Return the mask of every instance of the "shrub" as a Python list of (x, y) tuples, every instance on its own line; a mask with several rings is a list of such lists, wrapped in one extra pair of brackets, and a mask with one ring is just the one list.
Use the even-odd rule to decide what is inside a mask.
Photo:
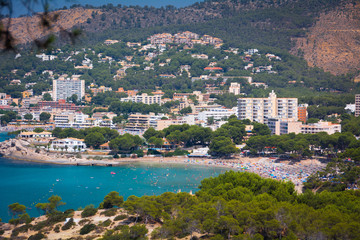
[(9, 223), (16, 226), (17, 225), (20, 223), (20, 219), (16, 218), (15, 219), (13, 218), (9, 220)]
[(45, 238), (47, 237), (43, 234), (39, 232), (39, 233), (36, 234), (29, 237), (28, 240), (40, 240)]
[(133, 154), (137, 154), (137, 157), (143, 157), (144, 155), (144, 154), (143, 150), (136, 150), (131, 153)]
[(41, 230), (42, 229), (47, 226), (48, 226), (48, 224), (47, 220), (43, 221), (42, 221), (38, 223), (32, 227), (32, 230), (37, 231)]
[(93, 207), (95, 206), (93, 205), (89, 205), (87, 206), (86, 206), (81, 214), (82, 219), (83, 218), (93, 216), (97, 213), (97, 209)]
[(54, 229), (54, 232), (59, 233), (60, 231), (60, 225), (56, 225)]
[(13, 229), (11, 235), (13, 237), (19, 236), (18, 235), (19, 233), (23, 233), (28, 232), (28, 231), (31, 227), (31, 225), (24, 225)]
[(65, 211), (64, 214), (68, 217), (72, 217), (74, 213), (74, 209), (69, 209)]
[(113, 222), (109, 219), (107, 219), (107, 220), (100, 224), (99, 225), (99, 226), (106, 227), (111, 226), (109, 225)]
[(74, 218), (70, 218), (68, 222), (66, 222), (62, 228), (62, 230), (67, 230), (71, 228), (71, 227), (75, 225), (75, 223), (73, 219)]
[(84, 225), (87, 223), (91, 222), (91, 221), (87, 219), (83, 219), (79, 221), (79, 225), (83, 226)]
[(96, 225), (94, 224), (87, 224), (83, 226), (80, 230), (80, 234), (83, 235), (87, 234), (92, 231), (96, 228)]
[(114, 221), (119, 221), (127, 218), (128, 216), (124, 214), (123, 214), (116, 216), (114, 219)]
[(4, 234), (5, 231), (4, 230), (0, 230), (0, 236)]
[(113, 216), (115, 216), (117, 212), (117, 209), (116, 208), (112, 208), (107, 210), (106, 210), (101, 213), (101, 215), (104, 215), (108, 217)]

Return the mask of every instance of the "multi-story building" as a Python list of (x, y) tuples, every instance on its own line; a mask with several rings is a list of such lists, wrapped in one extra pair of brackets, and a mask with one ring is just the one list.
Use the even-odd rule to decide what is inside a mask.
[(321, 122), (311, 124), (303, 125), (302, 125), (301, 129), (301, 133), (307, 134), (308, 133), (312, 134), (321, 132), (325, 132), (329, 134), (329, 135), (332, 134), (339, 132), (341, 132), (341, 125), (339, 124), (334, 124), (330, 122), (326, 122), (320, 121)]
[(356, 117), (360, 116), (360, 94), (356, 94), (355, 97), (355, 117)]
[(81, 113), (82, 112), (61, 112), (57, 114), (53, 114), (53, 119), (55, 123), (56, 127), (65, 128), (85, 128), (95, 126), (87, 121), (86, 121), (89, 117), (89, 115)]
[(277, 98), (276, 94), (272, 91), (267, 98), (238, 98), (238, 117), (240, 120), (249, 119), (249, 120), (264, 123), (266, 118), (289, 118), (294, 119), (296, 122), (298, 118), (298, 98)]
[(64, 138), (66, 139), (61, 139), (55, 140), (51, 143), (50, 150), (60, 151), (71, 152), (82, 152), (86, 150), (86, 145), (82, 139), (70, 138)]
[(94, 96), (95, 96), (99, 93), (103, 93), (107, 91), (112, 91), (112, 88), (110, 87), (101, 86), (98, 88), (90, 88), (90, 89)]
[(306, 123), (306, 122), (308, 118), (308, 114), (307, 110), (308, 104), (302, 104), (298, 105), (298, 120), (304, 123)]
[(84, 107), (82, 106), (76, 106), (75, 104), (71, 103), (66, 103), (65, 99), (61, 99), (57, 101), (39, 101), (37, 107), (32, 107), (35, 109), (41, 109), (46, 108), (53, 109), (70, 110), (78, 110)]
[(206, 121), (210, 118), (212, 118), (215, 120), (221, 120), (227, 118), (228, 118), (232, 115), (236, 115), (236, 109), (218, 108), (214, 108), (216, 109), (211, 109), (204, 111), (199, 112), (198, 116), (198, 120), (201, 121), (208, 122)]
[(140, 95), (130, 96), (125, 98), (121, 98), (121, 102), (122, 100), (124, 102), (129, 101), (137, 103), (152, 104), (161, 104), (161, 96), (163, 95), (154, 95), (152, 96), (145, 93), (144, 93)]
[(288, 119), (272, 118), (268, 118), (270, 119), (266, 119), (266, 124), (269, 128), (271, 130), (271, 134), (280, 135), (292, 133), (296, 133), (297, 134), (301, 133), (301, 130), (302, 122), (298, 121), (294, 121), (294, 119)]
[(135, 134), (135, 133), (139, 135), (145, 132), (150, 126), (150, 115), (143, 115), (137, 114), (133, 114), (128, 117), (128, 122), (126, 126), (125, 131), (131, 133), (131, 134)]
[(85, 96), (85, 80), (81, 80), (79, 79), (80, 75), (73, 75), (72, 78), (66, 78), (63, 76), (58, 79), (54, 79), (53, 82), (53, 97), (55, 101), (61, 99), (65, 99), (65, 100), (75, 94), (80, 100)]
[(232, 82), (229, 88), (229, 93), (231, 93), (235, 95), (240, 95), (240, 90), (241, 88), (239, 83), (233, 82)]
[(159, 131), (169, 127), (169, 126), (174, 125), (179, 125), (186, 124), (187, 122), (186, 120), (180, 119), (168, 119), (164, 120), (157, 120), (157, 125), (156, 130), (158, 130)]

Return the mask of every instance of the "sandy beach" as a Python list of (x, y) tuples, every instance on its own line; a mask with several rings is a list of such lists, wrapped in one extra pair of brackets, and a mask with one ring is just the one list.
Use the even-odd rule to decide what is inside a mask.
[(228, 170), (253, 172), (263, 177), (284, 181), (292, 181), (295, 185), (296, 191), (301, 192), (303, 184), (310, 175), (325, 168), (326, 164), (321, 163), (318, 159), (309, 159), (294, 163), (287, 161), (277, 162), (275, 158), (261, 157), (253, 158), (237, 156), (231, 159), (194, 158), (190, 158), (186, 156), (176, 157), (165, 157), (145, 156), (141, 158), (125, 158), (109, 159), (95, 160), (85, 154), (80, 158), (76, 158), (74, 154), (56, 153), (49, 152), (44, 149), (38, 150), (30, 148), (26, 141), (12, 139), (1, 143), (0, 153), (6, 157), (14, 160), (27, 161), (51, 164), (99, 166), (113, 166), (133, 163), (162, 164), (175, 164), (198, 165), (227, 168)]

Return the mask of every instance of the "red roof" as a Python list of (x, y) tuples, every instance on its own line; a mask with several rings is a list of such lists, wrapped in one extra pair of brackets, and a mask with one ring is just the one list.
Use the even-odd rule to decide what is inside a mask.
[(204, 70), (223, 70), (223, 68), (219, 67), (208, 67), (204, 68)]

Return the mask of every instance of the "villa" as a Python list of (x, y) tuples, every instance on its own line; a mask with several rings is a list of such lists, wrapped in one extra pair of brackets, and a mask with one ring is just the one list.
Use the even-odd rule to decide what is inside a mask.
[(70, 152), (82, 152), (86, 150), (86, 145), (82, 139), (70, 138), (67, 138), (63, 139), (59, 139), (55, 140), (51, 143), (50, 150), (54, 150)]

